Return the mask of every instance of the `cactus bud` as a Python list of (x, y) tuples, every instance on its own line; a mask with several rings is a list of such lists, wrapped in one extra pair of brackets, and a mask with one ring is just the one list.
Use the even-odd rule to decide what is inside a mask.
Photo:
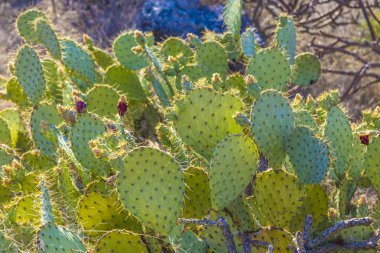
[(118, 112), (120, 116), (124, 116), (127, 111), (128, 105), (128, 103), (125, 96), (124, 95), (120, 97), (117, 107), (118, 108)]
[(87, 105), (86, 104), (84, 101), (80, 100), (76, 101), (76, 109), (77, 113), (84, 113), (86, 110)]
[(143, 52), (144, 51), (143, 47), (139, 45), (139, 46), (132, 47), (132, 49), (131, 49), (135, 54), (139, 54)]
[(369, 144), (369, 136), (368, 134), (364, 134), (359, 136), (361, 143), (368, 146)]
[(258, 83), (257, 82), (254, 76), (250, 75), (247, 75), (244, 80), (247, 85), (254, 84)]

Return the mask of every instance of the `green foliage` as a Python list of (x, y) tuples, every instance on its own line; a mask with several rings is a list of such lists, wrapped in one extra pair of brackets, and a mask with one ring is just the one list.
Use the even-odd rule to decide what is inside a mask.
[[(27, 10), (19, 16), (16, 23), (19, 34), (28, 43), (18, 49), (14, 62), (10, 63), (11, 76), (0, 80), (4, 88), (0, 98), (10, 102), (0, 113), (0, 224), (0, 251), (5, 252), (223, 252), (241, 252), (248, 239), (253, 240), (252, 251), (267, 252), (269, 243), (275, 252), (293, 252), (294, 243), (307, 224), (305, 218), (311, 215), (312, 221), (310, 231), (313, 238), (341, 218), (358, 218), (372, 214), (365, 197), (355, 198), (357, 189), (373, 187), (380, 196), (379, 170), (380, 118), (379, 108), (363, 112), (363, 120), (352, 124), (340, 103), (339, 91), (327, 91), (316, 98), (288, 93), (290, 86), (296, 84), (305, 96), (305, 87), (314, 84), (321, 75), (320, 62), (316, 56), (306, 52), (296, 55), (296, 28), (292, 17), (284, 14), (280, 16), (271, 47), (260, 48), (255, 41), (255, 30), (249, 27), (240, 37), (242, 0), (228, 0), (224, 15), (228, 31), (222, 35), (207, 31), (202, 38), (189, 34), (187, 40), (172, 37), (155, 44), (153, 34), (136, 31), (122, 32), (113, 43), (113, 55), (95, 45), (91, 38), (85, 35), (83, 44), (56, 34), (48, 18), (38, 10)], [(315, 247), (306, 244), (307, 252), (322, 252), (320, 247), (336, 247), (331, 252), (338, 252), (349, 244), (364, 245), (371, 252), (376, 243), (365, 244), (378, 226), (378, 221), (369, 226), (354, 226), (328, 238)], [(238, 250), (231, 250), (232, 241)]]

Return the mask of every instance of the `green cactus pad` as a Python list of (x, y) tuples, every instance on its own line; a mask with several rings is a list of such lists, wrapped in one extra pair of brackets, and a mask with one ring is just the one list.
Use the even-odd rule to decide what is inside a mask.
[(307, 185), (305, 192), (305, 196), (298, 214), (295, 216), (294, 220), (291, 225), (291, 230), (295, 232), (296, 231), (303, 231), (304, 222), (307, 215), (312, 215), (312, 232), (320, 231), (319, 230), (324, 228), (328, 222), (327, 220), (329, 199), (326, 190), (320, 185)]
[(6, 121), (1, 118), (0, 119), (0, 143), (3, 144), (10, 145), (11, 143), (11, 131)]
[(52, 223), (48, 223), (39, 228), (36, 245), (38, 249), (37, 253), (44, 253), (48, 252), (51, 253), (74, 252), (83, 253), (87, 251), (79, 236), (68, 230), (64, 228), (59, 227)]
[(280, 91), (284, 91), (286, 90), (291, 71), (289, 63), (285, 56), (277, 49), (264, 49), (259, 51), (249, 62), (248, 66), (246, 70), (246, 74), (250, 74), (254, 76), (257, 80), (259, 86), (262, 90), (271, 89), (275, 89)]
[(32, 133), (33, 140), (40, 151), (44, 155), (51, 157), (55, 154), (58, 146), (54, 136), (48, 137), (49, 133), (50, 134), (48, 129), (44, 130), (41, 127), (41, 122), (43, 121), (47, 123), (47, 124), (51, 124), (57, 126), (62, 123), (62, 118), (60, 117), (57, 109), (50, 105), (44, 104), (37, 107), (33, 110), (30, 122)]
[(253, 134), (255, 141), (264, 155), (265, 155), (268, 160), (269, 165), (276, 169), (279, 169), (283, 163), (286, 155), (286, 143), (294, 128), (294, 121), (291, 107), (290, 107), (287, 99), (275, 90), (269, 90), (263, 92), (253, 105), (251, 113), (251, 118)]
[(229, 204), (241, 194), (249, 183), (257, 168), (258, 164), (258, 151), (255, 145), (251, 139), (249, 139), (242, 135), (230, 135), (220, 142), (219, 143), (214, 150), (209, 169), (212, 207), (217, 210), (221, 210)]
[(198, 49), (196, 55), (196, 60), (200, 68), (202, 68), (208, 78), (211, 78), (214, 73), (220, 74), (223, 80), (226, 78), (228, 69), (228, 57), (227, 53), (221, 44), (217, 42), (213, 41), (203, 43)]
[(42, 18), (37, 18), (35, 21), (36, 32), (38, 33), (39, 38), (39, 42), (45, 46), (53, 58), (58, 59), (62, 58), (61, 57), (61, 50), (60, 46), (59, 41), (54, 31), (46, 19)]
[(247, 202), (244, 196), (244, 194), (240, 195), (242, 196), (239, 196), (234, 200), (226, 207), (231, 215), (234, 222), (237, 226), (240, 232), (241, 231), (251, 231), (259, 229), (259, 227)]
[(38, 43), (40, 38), (38, 32), (37, 34), (36, 28), (34, 24), (35, 20), (41, 18), (47, 20), (46, 16), (40, 11), (35, 9), (31, 9), (26, 11), (19, 15), (16, 21), (17, 30), (18, 30), (20, 36), (25, 40), (31, 43)]
[(295, 58), (295, 63), (292, 67), (291, 74), (291, 82), (293, 85), (308, 86), (318, 81), (320, 77), (321, 72), (321, 68), (319, 59), (314, 55), (309, 53), (302, 53)]
[(78, 222), (89, 234), (95, 233), (98, 231), (105, 231), (115, 229), (127, 229), (130, 231), (141, 233), (142, 229), (137, 219), (129, 214), (123, 207), (119, 200), (116, 192), (109, 193), (109, 195), (104, 195), (98, 192), (89, 192), (82, 196), (78, 204), (77, 210)]
[[(264, 241), (269, 243), (269, 244), (273, 246), (273, 252), (276, 253), (291, 253), (293, 252), (289, 246), (290, 245), (292, 245), (292, 235), (286, 231), (280, 228), (264, 228), (258, 233), (254, 233), (252, 237), (252, 240)], [(253, 252), (261, 253), (265, 253), (267, 252), (267, 248), (263, 247), (254, 246), (251, 248), (255, 251)]]
[[(366, 168), (364, 166), (364, 155), (366, 151), (366, 145), (363, 145), (360, 140), (359, 136), (355, 135), (353, 135), (352, 146), (352, 148), (350, 152), (350, 158), (348, 172), (350, 178), (351, 178), (355, 181), (359, 180), (361, 178), (362, 174)], [(369, 160), (366, 160), (370, 162), (373, 160), (370, 157)], [(366, 167), (367, 165), (368, 167), (368, 162), (367, 163)]]
[(7, 82), (6, 91), (6, 98), (15, 104), (21, 107), (31, 106), (30, 105), (30, 101), (29, 103), (28, 97), (24, 91), (17, 78), (12, 78)]
[(175, 110), (176, 116), (174, 120), (174, 125), (179, 135), (185, 143), (207, 159), (211, 158), (212, 151), (218, 142), (230, 134), (241, 133), (242, 129), (235, 121), (233, 117), (237, 111), (243, 111), (243, 103), (237, 98), (229, 94), (225, 94), (219, 93), (210, 89), (198, 89), (193, 91), (181, 100), (176, 102)]
[(183, 75), (186, 75), (189, 79), (190, 81), (195, 82), (205, 77), (206, 74), (205, 73), (203, 69), (198, 67), (197, 65), (187, 65), (181, 69), (177, 77), (178, 78), (182, 78)]
[(60, 44), (62, 52), (62, 61), (65, 66), (70, 70), (72, 75), (76, 77), (79, 77), (81, 81), (83, 81), (87, 84), (94, 84), (96, 81), (96, 73), (94, 64), (88, 53), (80, 46), (76, 42), (69, 40), (65, 39), (60, 41)]
[(169, 237), (170, 244), (171, 244), (174, 251), (174, 252), (179, 253), (186, 253), (190, 252), (195, 253), (205, 253), (206, 251), (206, 243), (198, 237), (190, 230), (185, 229), (184, 231), (184, 225), (178, 225), (176, 231), (172, 233)]
[(194, 167), (190, 167), (184, 171), (185, 182), (187, 187), (186, 187), (184, 204), (181, 217), (186, 218), (201, 218), (205, 216), (211, 208), (210, 189), (209, 182), (209, 178), (206, 172), (201, 168)]
[(168, 235), (174, 227), (182, 208), (185, 189), (184, 177), (179, 164), (171, 157), (165, 153), (156, 149), (148, 147), (141, 147), (130, 152), (124, 161), (125, 165), (124, 171), (120, 171), (117, 187), (120, 197), (125, 207), (133, 214), (141, 220), (143, 224), (155, 229), (159, 233)]
[(376, 192), (380, 195), (380, 173), (379, 169), (380, 159), (379, 153), (380, 155), (380, 137), (375, 137), (369, 145), (366, 152), (364, 156), (364, 167), (367, 173), (368, 178), (370, 179), (374, 188)]
[(45, 94), (48, 99), (52, 99), (56, 104), (63, 104), (64, 96), (64, 92), (65, 86), (64, 79), (65, 77), (59, 69), (59, 65), (54, 61), (49, 59), (45, 59), (47, 60), (42, 61), (42, 64), (44, 71), (46, 82), (47, 90)]
[(308, 184), (316, 184), (321, 182), (325, 176), (327, 172), (329, 164), (329, 160), (327, 144), (321, 139), (316, 136), (309, 128), (301, 126), (302, 127), (296, 127), (293, 132), (290, 136), (288, 140), (287, 147), (287, 151), (290, 161), (293, 166), (296, 173), (301, 183)]
[(108, 85), (96, 85), (91, 89), (89, 90), (86, 96), (87, 98), (87, 110), (92, 113), (96, 114), (101, 117), (114, 118), (117, 113), (117, 108), (118, 102), (120, 95), (117, 90)]
[(188, 59), (187, 61), (189, 61), (192, 56), (193, 58), (194, 53), (192, 49), (182, 40), (177, 38), (171, 37), (170, 37), (163, 42), (161, 49), (161, 54), (167, 58), (170, 56), (177, 57), (184, 57)]
[(353, 136), (352, 131), (349, 120), (343, 111), (339, 107), (335, 106), (328, 109), (325, 125), (324, 134), (329, 144), (329, 149), (331, 157), (331, 163), (334, 165), (335, 173), (339, 178), (343, 176), (347, 167), (349, 160), (349, 155), (352, 148), (352, 140)]
[(140, 81), (135, 71), (130, 70), (126, 68), (121, 65), (114, 65), (109, 67), (106, 72), (104, 76), (103, 83), (111, 85), (118, 90), (125, 94), (128, 100), (133, 100), (141, 102), (145, 102), (147, 99), (145, 92), (141, 85)]
[[(17, 109), (8, 107), (0, 111), (0, 118), (6, 121), (10, 131), (11, 143), (11, 147), (16, 147), (17, 142), (19, 133), (21, 126), (21, 117), (19, 112)], [(3, 126), (1, 126), (1, 129), (3, 129)]]
[(122, 253), (126, 252), (131, 253), (148, 253), (149, 251), (144, 243), (138, 235), (131, 233), (127, 231), (118, 230), (114, 230), (109, 232), (101, 237), (97, 243), (95, 247), (95, 252), (104, 253), (112, 252), (115, 253)]
[(83, 36), (84, 42), (87, 46), (88, 49), (91, 53), (93, 58), (98, 66), (104, 70), (105, 70), (109, 67), (114, 64), (114, 60), (113, 58), (107, 51), (94, 46), (94, 44), (92, 40), (89, 36), (85, 35)]
[(44, 94), (45, 88), (45, 79), (43, 69), (39, 58), (37, 54), (34, 49), (27, 45), (21, 47), (17, 53), (15, 64), (15, 73), (19, 82), (30, 101), (34, 105), (38, 104), (38, 103), (42, 98)]
[(279, 21), (277, 27), (276, 34), (277, 48), (280, 50), (284, 50), (290, 64), (293, 65), (294, 63), (296, 51), (296, 39), (297, 35), (296, 30), (293, 19), (292, 17), (285, 14), (284, 14), (280, 16)]
[(318, 127), (313, 117), (309, 111), (303, 110), (296, 110), (298, 111), (293, 111), (293, 113), (296, 127), (297, 126), (305, 126), (310, 128), (311, 129), (316, 130)]
[(92, 172), (100, 176), (108, 175), (109, 165), (106, 161), (96, 158), (93, 153), (89, 146), (88, 142), (96, 138), (104, 133), (106, 129), (102, 122), (89, 113), (88, 113), (79, 117), (79, 118), (72, 129), (71, 134), (71, 138), (72, 148), (75, 155), (79, 162), (86, 168)]
[(12, 240), (8, 238), (1, 232), (0, 233), (0, 252), (7, 253), (15, 253), (19, 252), (17, 248), (13, 245)]
[(133, 52), (133, 48), (138, 46), (133, 32), (125, 32), (116, 38), (113, 44), (113, 50), (118, 60), (121, 64), (129, 69), (134, 70), (138, 70), (148, 66), (148, 61), (147, 56), (143, 53), (137, 53)]
[(292, 221), (295, 216), (302, 205), (302, 199), (305, 192), (298, 180), (295, 176), (282, 170), (270, 170), (265, 172), (258, 174), (256, 179), (256, 183), (253, 189), (253, 197), (255, 202), (250, 201), (252, 197), (248, 198), (248, 202), (250, 205), (255, 204), (262, 214), (267, 219), (268, 223), (265, 225), (266, 221), (259, 220), (262, 226), (268, 225), (286, 228), (290, 227)]
[(249, 28), (245, 30), (241, 37), (241, 46), (246, 57), (250, 58), (254, 57), (256, 53), (255, 42), (255, 36), (253, 28)]

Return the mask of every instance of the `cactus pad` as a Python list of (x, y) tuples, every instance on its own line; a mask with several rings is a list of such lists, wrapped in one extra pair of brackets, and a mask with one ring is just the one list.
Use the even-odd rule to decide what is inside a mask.
[(130, 70), (126, 68), (121, 65), (115, 65), (108, 68), (104, 76), (103, 83), (108, 84), (112, 86), (126, 95), (127, 100), (135, 100), (141, 102), (145, 102), (147, 99), (145, 92), (141, 85), (140, 81), (135, 71)]
[(269, 165), (276, 169), (280, 168), (286, 156), (286, 143), (294, 128), (294, 121), (292, 111), (287, 99), (279, 93), (273, 90), (269, 90), (263, 92), (253, 105), (251, 115), (252, 129), (254, 138), (261, 150), (268, 160)]
[(125, 32), (116, 38), (113, 44), (113, 50), (118, 60), (121, 64), (129, 69), (138, 70), (148, 66), (148, 61), (147, 57), (144, 52), (139, 53), (133, 52), (133, 48), (139, 46), (134, 36), (133, 32)]
[(95, 251), (101, 253), (106, 253), (110, 252), (117, 253), (122, 253), (126, 252), (131, 253), (148, 253), (149, 251), (144, 243), (138, 235), (125, 231), (119, 230), (115, 230), (107, 233), (100, 238), (95, 247)]
[(229, 94), (222, 94), (209, 89), (198, 89), (193, 91), (182, 100), (176, 102), (174, 125), (183, 142), (193, 148), (194, 150), (208, 159), (211, 158), (213, 148), (217, 145), (218, 142), (230, 134), (239, 133), (242, 131), (241, 127), (236, 123), (233, 117), (236, 112), (243, 110), (243, 103), (237, 98)]
[(58, 147), (56, 142), (54, 136), (49, 136), (50, 134), (48, 129), (41, 129), (41, 122), (46, 122), (47, 124), (51, 124), (57, 126), (63, 121), (59, 115), (58, 111), (55, 107), (45, 104), (43, 104), (33, 110), (30, 122), (32, 133), (33, 139), (36, 145), (43, 155), (50, 156), (50, 157), (54, 155)]
[(352, 148), (352, 140), (353, 136), (351, 127), (348, 119), (344, 112), (339, 107), (335, 106), (329, 109), (327, 113), (327, 117), (325, 125), (325, 130), (324, 134), (329, 144), (329, 148), (331, 156), (332, 163), (335, 169), (335, 173), (338, 177), (342, 177), (347, 167), (349, 159), (349, 155)]
[(30, 101), (29, 103), (28, 97), (24, 91), (17, 78), (12, 78), (7, 82), (6, 91), (6, 98), (8, 99), (17, 105), (21, 107), (30, 106)]
[(206, 172), (201, 168), (194, 167), (190, 167), (184, 171), (185, 182), (187, 186), (185, 193), (185, 199), (181, 217), (186, 218), (200, 218), (204, 217), (211, 208), (210, 189), (209, 182), (209, 178)]
[(117, 106), (120, 95), (117, 90), (108, 85), (96, 85), (88, 91), (87, 96), (87, 107), (88, 111), (96, 114), (101, 117), (114, 118), (117, 113)]
[[(252, 236), (252, 240), (266, 241), (267, 242), (271, 245), (273, 246), (273, 253), (291, 253), (293, 252), (289, 246), (290, 245), (292, 244), (292, 235), (286, 231), (280, 228), (263, 228), (260, 232), (256, 233)], [(253, 246), (254, 252), (261, 253), (266, 253), (268, 248)]]
[(315, 135), (309, 128), (301, 126), (302, 127), (296, 127), (293, 132), (290, 136), (287, 145), (287, 150), (289, 158), (301, 183), (308, 184), (316, 184), (321, 182), (325, 176), (327, 172), (329, 163), (329, 159), (327, 145), (323, 141), (323, 140), (315, 136)]
[(90, 114), (85, 114), (79, 118), (72, 129), (71, 136), (72, 149), (76, 157), (81, 163), (87, 169), (98, 175), (107, 175), (109, 167), (109, 164), (105, 161), (96, 158), (92, 152), (91, 148), (89, 146), (88, 142), (103, 134), (106, 129), (100, 120), (96, 118)]
[(293, 65), (294, 63), (296, 51), (296, 36), (297, 38), (296, 30), (293, 19), (292, 17), (285, 14), (284, 16), (284, 14), (280, 16), (279, 21), (277, 27), (276, 35), (277, 47), (280, 50), (284, 50), (290, 64)]
[(62, 58), (61, 57), (61, 50), (60, 46), (59, 41), (54, 31), (51, 27), (49, 23), (43, 18), (37, 18), (35, 22), (36, 30), (38, 34), (39, 38), (39, 42), (45, 46), (53, 58), (58, 59)]
[(244, 194), (243, 194), (239, 196), (234, 200), (226, 207), (229, 212), (230, 213), (235, 224), (237, 224), (239, 231), (250, 231), (259, 229), (259, 227), (256, 221), (253, 216), (253, 213), (250, 208), (244, 196)]
[(222, 79), (225, 79), (227, 74), (228, 68), (228, 57), (227, 53), (223, 47), (218, 42), (210, 41), (211, 42), (206, 42), (201, 45), (198, 49), (196, 55), (196, 60), (198, 64), (205, 72), (209, 79), (215, 72), (221, 75)]
[(76, 252), (81, 253), (87, 252), (85, 247), (79, 237), (75, 234), (62, 227), (59, 227), (52, 223), (47, 223), (40, 228), (38, 232), (38, 236), (36, 244), (38, 248), (38, 253), (44, 253), (48, 252), (51, 253), (72, 252)]
[(244, 53), (246, 57), (250, 58), (254, 57), (256, 53), (255, 42), (255, 36), (253, 28), (249, 28), (245, 30), (241, 37), (241, 45)]
[[(19, 111), (14, 108), (6, 108), (0, 111), (0, 119), (3, 119), (7, 124), (9, 128), (10, 132), (11, 145), (12, 147), (16, 147), (18, 137), (21, 126), (21, 119)], [(4, 132), (4, 128), (2, 125), (1, 128)]]
[(317, 125), (313, 117), (309, 111), (303, 110), (298, 110), (293, 112), (295, 123), (296, 126), (305, 126), (310, 128), (311, 129), (316, 130), (318, 126)]
[(364, 168), (366, 169), (367, 175), (370, 179), (374, 188), (376, 192), (380, 195), (380, 173), (379, 169), (380, 159), (379, 153), (380, 155), (380, 137), (377, 137), (373, 139), (373, 140), (369, 145), (366, 152), (364, 156)]
[(271, 89), (277, 89), (275, 90), (286, 91), (288, 82), (290, 75), (290, 66), (288, 61), (284, 55), (280, 51), (276, 49), (264, 49), (259, 51), (250, 61), (246, 70), (246, 74), (250, 74), (254, 76), (257, 80), (259, 86), (262, 90)]
[(176, 38), (172, 37), (167, 39), (163, 42), (161, 50), (161, 54), (167, 58), (170, 56), (176, 57), (180, 56), (189, 59), (194, 55), (194, 53), (190, 47), (186, 44), (185, 44), (183, 40)]
[(295, 63), (292, 67), (291, 82), (293, 85), (308, 86), (318, 81), (321, 73), (321, 68), (319, 59), (316, 56), (309, 53), (305, 53), (298, 55), (295, 59)]
[(217, 210), (221, 210), (239, 196), (244, 190), (244, 189), (249, 183), (253, 175), (256, 171), (258, 163), (258, 152), (256, 147), (252, 140), (247, 138), (242, 135), (230, 135), (220, 142), (219, 143), (214, 150), (209, 169), (211, 194), (211, 200), (213, 208)]
[(92, 84), (96, 82), (96, 73), (94, 64), (88, 53), (80, 46), (74, 42), (70, 40), (65, 39), (60, 41), (60, 44), (62, 52), (62, 61), (64, 65), (68, 68), (75, 77), (79, 77), (83, 81), (88, 84)]
[(0, 118), (0, 143), (8, 145), (12, 144), (11, 143), (11, 131), (7, 123), (4, 119)]
[(185, 189), (184, 177), (179, 164), (171, 157), (165, 153), (156, 149), (148, 147), (141, 147), (130, 152), (124, 161), (125, 165), (124, 170), (120, 171), (117, 187), (120, 197), (125, 207), (133, 214), (141, 220), (143, 224), (155, 229), (162, 234), (169, 234), (174, 227), (182, 207)]
[(190, 252), (195, 253), (205, 253), (206, 251), (206, 243), (195, 235), (191, 230), (184, 230), (184, 226), (182, 225), (178, 225), (176, 231), (172, 233), (169, 237), (169, 240), (171, 244), (174, 251), (174, 252), (179, 253), (186, 253)]
[(43, 19), (47, 19), (45, 15), (40, 11), (35, 9), (31, 9), (24, 12), (18, 16), (16, 23), (17, 29), (21, 37), (25, 40), (31, 43), (38, 43), (40, 38), (38, 32), (37, 34), (36, 28), (34, 25), (35, 20), (40, 18)]
[[(266, 225), (277, 226), (285, 228), (289, 227), (293, 219), (302, 205), (302, 199), (304, 195), (304, 190), (296, 177), (282, 170), (269, 170), (257, 175), (256, 184), (253, 190), (253, 195), (255, 202), (256, 208), (258, 208), (268, 221), (268, 224), (260, 220), (259, 220), (262, 226)], [(248, 201), (251, 206), (253, 201)], [(249, 200), (253, 198), (248, 198)]]
[(45, 79), (43, 69), (39, 58), (37, 54), (34, 49), (27, 45), (21, 47), (17, 53), (15, 64), (15, 73), (19, 82), (30, 101), (35, 106), (42, 98), (44, 94), (45, 86)]

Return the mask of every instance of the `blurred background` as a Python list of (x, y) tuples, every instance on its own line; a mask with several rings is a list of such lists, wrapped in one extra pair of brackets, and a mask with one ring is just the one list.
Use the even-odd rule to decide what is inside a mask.
[[(253, 26), (257, 29), (262, 44), (266, 46), (271, 45), (277, 18), (280, 13), (286, 12), (293, 16), (297, 23), (298, 35), (298, 51), (310, 51), (317, 55), (322, 61), (322, 76), (318, 83), (302, 92), (309, 92), (316, 96), (328, 88), (338, 88), (342, 97), (342, 103), (349, 108), (349, 113), (354, 121), (359, 119), (363, 108), (373, 108), (380, 105), (380, 3), (376, 0), (312, 0), (308, 1), (298, 0), (244, 0), (243, 27)], [(80, 41), (83, 33), (90, 35), (98, 46), (106, 49), (110, 47), (114, 38), (123, 30), (136, 29), (147, 31), (153, 31), (157, 41), (162, 40), (170, 36), (184, 36), (188, 33), (202, 34), (206, 30), (222, 32), (224, 29), (222, 16), (224, 1), (220, 0), (29, 0), (0, 0), (0, 75), (8, 76), (8, 68), (7, 63), (13, 56), (21, 41), (17, 34), (14, 24), (17, 16), (23, 9), (34, 7), (41, 9), (50, 16), (54, 23), (55, 28), (62, 36), (70, 36)]]

